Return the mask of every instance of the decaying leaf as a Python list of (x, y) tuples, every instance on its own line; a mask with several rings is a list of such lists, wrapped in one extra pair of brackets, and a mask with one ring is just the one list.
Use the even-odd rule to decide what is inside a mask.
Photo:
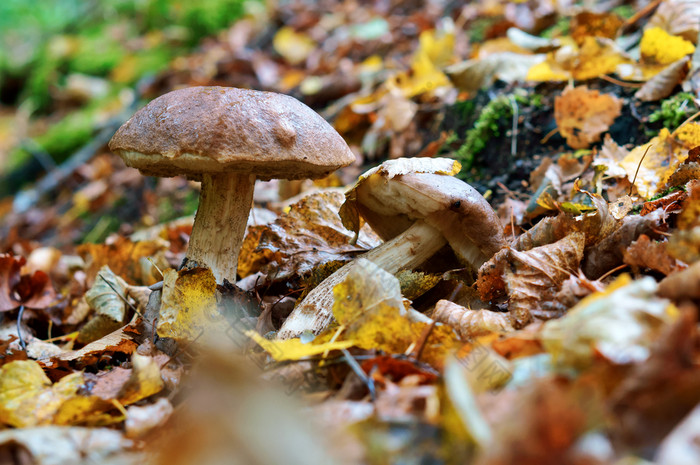
[[(423, 332), (428, 327), (427, 323), (411, 321), (408, 317), (403, 301), (398, 280), (392, 275), (378, 267), (368, 260), (358, 259), (344, 280), (334, 288), (335, 303), (333, 313), (338, 323), (344, 328), (340, 339), (353, 342), (355, 346), (367, 349), (380, 349), (392, 353), (403, 353), (413, 344), (418, 342)], [(437, 366), (441, 366), (449, 350), (455, 347), (457, 340), (451, 329), (446, 326), (436, 326), (432, 331), (423, 349), (423, 359)]]
[(589, 11), (582, 11), (573, 16), (570, 27), (572, 37), (580, 46), (584, 42), (586, 37), (600, 37), (614, 40), (618, 30), (623, 24), (623, 22), (616, 13), (604, 12), (601, 13)]
[(445, 72), (455, 86), (462, 91), (475, 92), (482, 88), (489, 86), (497, 79), (509, 83), (525, 81), (529, 71), (532, 67), (544, 61), (546, 57), (543, 53), (533, 55), (508, 52), (501, 52), (488, 55), (482, 58), (471, 59), (451, 66), (445, 69)]
[(346, 349), (354, 345), (353, 341), (347, 341), (331, 342), (316, 344), (303, 342), (299, 339), (275, 340), (268, 340), (258, 334), (254, 330), (249, 330), (245, 334), (252, 339), (259, 345), (276, 361), (299, 360), (304, 358), (322, 354), (328, 351)]
[(696, 0), (667, 0), (660, 3), (654, 14), (649, 20), (648, 27), (658, 27), (673, 35), (681, 36), (687, 40), (693, 42), (697, 41), (698, 29), (700, 26), (700, 3)]
[(674, 307), (666, 300), (655, 297), (657, 286), (653, 278), (647, 277), (632, 282), (628, 275), (622, 275), (603, 292), (594, 294), (585, 298), (562, 318), (545, 322), (539, 338), (558, 366), (582, 369), (591, 365), (596, 352), (619, 364), (642, 361), (647, 359), (652, 342), (664, 326), (673, 322), (677, 314)]
[(435, 311), (432, 316), (437, 321), (448, 325), (455, 329), (463, 340), (468, 340), (481, 336), (495, 332), (505, 332), (514, 330), (509, 313), (502, 313), (484, 309), (471, 310), (454, 303), (447, 300), (441, 300), (436, 304)]
[(585, 86), (565, 89), (561, 96), (555, 98), (555, 118), (561, 135), (566, 138), (568, 145), (574, 148), (586, 148), (592, 143), (600, 140), (600, 135), (607, 130), (621, 111), (622, 103), (618, 98), (611, 94), (602, 94), (595, 90), (591, 91)]
[(141, 259), (151, 258), (162, 270), (168, 266), (162, 255), (166, 248), (166, 243), (161, 240), (133, 242), (119, 235), (115, 240), (107, 244), (84, 244), (78, 247), (78, 252), (85, 260), (87, 264), (86, 272), (90, 283), (94, 280), (96, 275), (104, 265), (108, 265), (115, 274), (121, 277), (129, 284), (144, 285), (150, 285), (159, 281), (160, 276), (153, 266), (149, 267), (147, 274), (141, 264)]
[(167, 337), (182, 341), (193, 341), (198, 338), (210, 328), (215, 328), (217, 321), (216, 288), (216, 281), (210, 269), (206, 268), (194, 268), (177, 271), (171, 269), (164, 271), (164, 278), (160, 312), (157, 327), (157, 332), (160, 337)]
[(526, 325), (532, 316), (543, 318), (558, 316), (558, 312), (552, 313), (550, 304), (555, 298), (557, 292), (565, 280), (577, 270), (583, 256), (585, 237), (583, 233), (575, 232), (552, 244), (534, 248), (525, 252), (511, 250), (511, 264), (505, 268), (505, 273), (503, 277), (510, 300), (509, 309), (514, 319), (516, 327)]
[(623, 259), (625, 263), (635, 267), (649, 268), (660, 272), (667, 275), (685, 268), (685, 265), (680, 263), (674, 258), (669, 255), (666, 249), (666, 244), (662, 242), (653, 242), (647, 235), (643, 234), (626, 249)]
[[(675, 172), (677, 168), (687, 157), (687, 151), (694, 146), (691, 133), (700, 128), (699, 124), (693, 122), (685, 125), (684, 130), (689, 131), (685, 137), (679, 133), (675, 138), (667, 128), (660, 129), (659, 135), (655, 137), (646, 144), (641, 145), (632, 150), (628, 154), (619, 164), (625, 171), (630, 181), (635, 179), (634, 184), (640, 195), (645, 198), (653, 197), (663, 189), (671, 175)], [(692, 139), (686, 141), (680, 137)]]
[(658, 294), (663, 297), (670, 298), (675, 300), (688, 299), (695, 299), (700, 298), (700, 261), (693, 264), (685, 270), (679, 271), (669, 275), (659, 283)]
[(82, 343), (88, 343), (98, 339), (122, 327), (125, 323), (127, 308), (126, 302), (127, 288), (126, 282), (114, 274), (106, 264), (99, 271), (93, 285), (85, 294), (86, 301), (95, 314), (80, 330), (77, 340)]
[(277, 280), (285, 280), (292, 276), (304, 276), (310, 274), (313, 269), (333, 261), (347, 261), (353, 258), (355, 254), (378, 245), (381, 241), (367, 228), (363, 228), (356, 244), (351, 243), (354, 235), (342, 225), (338, 212), (344, 200), (343, 193), (332, 190), (309, 194), (290, 207), (289, 212), (285, 213), (269, 225), (252, 227), (243, 244), (239, 262), (239, 273), (244, 277), (261, 270), (267, 270), (268, 279)]
[(684, 80), (688, 72), (688, 64), (690, 61), (690, 57), (686, 56), (668, 65), (665, 69), (654, 76), (641, 87), (635, 94), (636, 98), (643, 101), (655, 101), (669, 96), (677, 85)]
[(0, 312), (16, 309), (23, 305), (27, 308), (46, 308), (56, 300), (56, 294), (48, 275), (39, 269), (30, 275), (21, 275), (21, 268), (26, 262), (26, 258), (5, 254), (0, 254)]
[(121, 432), (113, 429), (103, 428), (44, 426), (0, 431), (0, 457), (13, 457), (18, 450), (26, 451), (27, 455), (21, 454), (22, 457), (32, 460), (31, 464), (44, 465), (87, 465), (91, 463), (122, 463), (129, 465), (134, 452), (126, 452), (134, 445), (133, 441), (124, 438)]
[(643, 60), (648, 63), (664, 65), (668, 65), (679, 60), (688, 55), (693, 53), (695, 48), (691, 42), (680, 37), (670, 34), (659, 27), (652, 27), (645, 30), (640, 45), (640, 52)]
[(82, 373), (74, 373), (64, 377), (53, 385), (38, 363), (34, 361), (27, 360), (12, 362), (4, 365), (0, 370), (0, 423), (16, 427), (30, 427), (39, 425), (52, 424), (54, 416), (65, 402), (77, 395), (78, 390), (84, 383)]

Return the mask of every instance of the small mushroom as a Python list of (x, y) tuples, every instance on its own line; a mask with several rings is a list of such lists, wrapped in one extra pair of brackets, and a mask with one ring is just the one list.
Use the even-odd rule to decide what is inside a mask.
[[(361, 256), (391, 273), (421, 265), (448, 243), (458, 258), (467, 266), (477, 269), (506, 244), (502, 234), (500, 223), (495, 213), (483, 197), (468, 184), (452, 176), (461, 168), (458, 162), (448, 159), (397, 159), (388, 161), (362, 175), (357, 184), (346, 195), (346, 200), (340, 212), (344, 225), (355, 232), (360, 228), (360, 215), (387, 242)], [(297, 336), (306, 330), (318, 334), (332, 321), (333, 287), (344, 279), (349, 269), (349, 264), (337, 271), (308, 294), (287, 319), (278, 333), (278, 338), (284, 339)]]
[(167, 177), (179, 175), (201, 182), (200, 200), (186, 257), (187, 265), (207, 266), (211, 269), (218, 283), (236, 281), (238, 256), (252, 202), (255, 180), (319, 178), (355, 161), (355, 157), (339, 134), (319, 115), (302, 103), (291, 97), (275, 93), (223, 87), (192, 87), (171, 92), (156, 99), (140, 110), (116, 132), (109, 144), (110, 149), (121, 156), (127, 165), (139, 169), (143, 175)]

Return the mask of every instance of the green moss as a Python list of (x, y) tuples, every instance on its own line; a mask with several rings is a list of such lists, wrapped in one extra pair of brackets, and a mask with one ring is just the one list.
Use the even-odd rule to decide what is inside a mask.
[(540, 35), (541, 37), (549, 39), (557, 37), (568, 35), (570, 31), (570, 25), (571, 17), (561, 16), (554, 25), (544, 30)]
[(626, 5), (621, 5), (616, 7), (612, 9), (612, 12), (616, 14), (625, 20), (630, 18), (636, 13), (637, 9), (633, 5), (629, 4), (624, 4)]
[(658, 110), (649, 115), (649, 122), (660, 122), (666, 128), (672, 130), (679, 126), (682, 122), (692, 114), (696, 112), (698, 108), (694, 102), (694, 97), (691, 93), (681, 92), (662, 101), (661, 106)]

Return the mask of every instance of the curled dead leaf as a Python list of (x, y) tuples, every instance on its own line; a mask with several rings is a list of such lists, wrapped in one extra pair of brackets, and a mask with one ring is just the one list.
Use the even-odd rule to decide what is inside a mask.
[(505, 332), (513, 330), (510, 315), (506, 313), (501, 313), (483, 309), (471, 310), (454, 303), (447, 300), (441, 300), (436, 304), (435, 311), (432, 316), (437, 321), (448, 325), (455, 329), (463, 340), (469, 340), (476, 337), (496, 332)]

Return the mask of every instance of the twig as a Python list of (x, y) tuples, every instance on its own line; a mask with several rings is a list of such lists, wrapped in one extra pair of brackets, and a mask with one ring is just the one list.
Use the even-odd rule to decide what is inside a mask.
[(649, 150), (652, 146), (651, 144), (650, 144), (645, 151), (638, 165), (633, 179), (631, 183), (630, 189), (628, 195), (632, 196), (632, 191), (634, 187), (635, 182), (642, 163)]
[(26, 350), (27, 345), (22, 335), (21, 326), (21, 321), (23, 316), (24, 310), (24, 305), (20, 305), (17, 320), (17, 331), (19, 339), (19, 343), (22, 350)]
[(651, 14), (660, 4), (663, 0), (654, 0), (645, 6), (636, 13), (631, 17), (627, 19), (620, 29), (620, 31), (625, 30), (634, 25), (638, 21), (647, 15)]
[(415, 360), (419, 362), (423, 352), (429, 338), (436, 324), (436, 321), (433, 321), (428, 327), (424, 329), (421, 335), (420, 339), (418, 343), (417, 349), (415, 352)]
[(644, 85), (641, 83), (635, 83), (627, 82), (619, 80), (616, 79), (606, 75), (600, 75), (599, 78), (607, 81), (614, 84), (618, 85), (622, 87), (640, 88)]
[(347, 349), (340, 349), (344, 355), (345, 360), (353, 371), (366, 385), (369, 391), (372, 401), (376, 401), (376, 395), (374, 383), (373, 379), (365, 374), (358, 362), (352, 356)]
[(512, 125), (511, 150), (511, 155), (515, 158), (517, 151), (518, 122), (519, 116), (518, 106), (516, 101), (512, 94), (509, 97), (513, 114), (512, 121)]
[(539, 142), (542, 144), (543, 144), (547, 143), (550, 138), (556, 134), (559, 130), (558, 126), (557, 128), (555, 128), (545, 135), (543, 139)]
[(627, 264), (623, 264), (610, 270), (598, 278), (597, 281), (601, 281), (609, 276), (613, 273), (622, 269), (623, 269), (628, 266)]

